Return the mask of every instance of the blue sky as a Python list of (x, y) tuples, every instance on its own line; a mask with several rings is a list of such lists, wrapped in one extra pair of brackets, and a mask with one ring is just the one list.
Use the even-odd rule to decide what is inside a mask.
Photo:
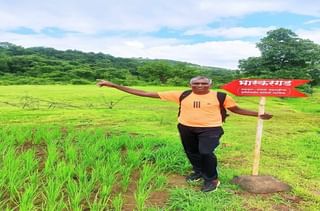
[(247, 58), (251, 56), (259, 56), (260, 52), (255, 46), (256, 42), (266, 36), (266, 32), (281, 27), (293, 30), (300, 38), (309, 39), (320, 45), (320, 2), (312, 0), (299, 1), (295, 0), (271, 0), (267, 1), (251, 0), (172, 0), (168, 1), (160, 0), (93, 0), (89, 1), (79, 0), (0, 0), (0, 42), (9, 42), (26, 47), (40, 46), (57, 48), (61, 50), (74, 49), (86, 52), (101, 52), (115, 56), (135, 58), (140, 57), (153, 59), (157, 58), (179, 60), (201, 65), (237, 69), (238, 60)]

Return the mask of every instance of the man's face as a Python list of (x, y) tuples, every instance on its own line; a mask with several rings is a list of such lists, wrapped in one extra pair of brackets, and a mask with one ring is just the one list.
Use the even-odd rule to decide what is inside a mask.
[(190, 85), (192, 89), (193, 92), (197, 94), (206, 94), (208, 93), (210, 88), (211, 88), (211, 84), (208, 83), (210, 82), (206, 79), (197, 79), (199, 80), (194, 80)]

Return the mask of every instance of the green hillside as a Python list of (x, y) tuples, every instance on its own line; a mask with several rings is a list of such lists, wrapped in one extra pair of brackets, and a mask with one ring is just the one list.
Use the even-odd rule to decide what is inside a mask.
[(115, 82), (130, 85), (142, 85), (149, 84), (158, 85), (162, 84), (175, 85), (186, 85), (189, 79), (195, 75), (206, 75), (210, 77), (214, 77), (216, 82), (221, 83), (229, 81), (235, 77), (237, 72), (221, 68), (205, 67), (188, 63), (170, 60), (153, 60), (137, 58), (120, 58), (101, 53), (86, 53), (75, 50), (70, 50), (62, 51), (51, 48), (40, 47), (26, 48), (9, 43), (3, 42), (0, 45), (0, 84), (4, 85), (15, 84), (86, 84), (91, 83), (97, 79), (105, 78)]

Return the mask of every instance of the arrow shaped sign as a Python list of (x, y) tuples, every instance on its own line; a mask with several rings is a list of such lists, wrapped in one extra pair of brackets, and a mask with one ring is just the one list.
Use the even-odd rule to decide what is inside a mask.
[[(238, 96), (260, 96), (259, 109), (258, 116), (262, 115), (264, 112), (266, 96), (289, 97), (305, 97), (305, 94), (295, 90), (295, 87), (303, 84), (309, 82), (309, 80), (297, 79), (292, 80), (288, 79), (238, 79), (240, 80), (235, 80), (229, 83), (222, 86), (221, 88), (226, 90)], [(263, 124), (263, 120), (260, 118), (258, 118), (258, 121), (256, 137), (256, 142), (254, 154), (253, 170), (252, 173), (254, 176), (258, 175), (259, 167), (260, 155), (261, 141)]]
[(231, 82), (222, 86), (221, 88), (226, 90), (238, 96), (266, 96), (289, 97), (305, 97), (305, 94), (296, 90), (295, 91), (295, 87), (306, 83), (311, 80), (295, 79), (294, 80), (288, 79), (240, 79), (238, 80), (234, 80)]

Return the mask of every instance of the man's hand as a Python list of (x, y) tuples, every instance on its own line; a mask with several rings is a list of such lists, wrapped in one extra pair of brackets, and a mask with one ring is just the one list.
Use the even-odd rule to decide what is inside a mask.
[(266, 113), (259, 115), (260, 118), (264, 120), (267, 120), (272, 118), (273, 116), (273, 115)]
[(104, 80), (100, 80), (96, 85), (101, 87), (106, 86), (110, 87), (114, 87), (115, 83), (114, 85), (112, 82)]

